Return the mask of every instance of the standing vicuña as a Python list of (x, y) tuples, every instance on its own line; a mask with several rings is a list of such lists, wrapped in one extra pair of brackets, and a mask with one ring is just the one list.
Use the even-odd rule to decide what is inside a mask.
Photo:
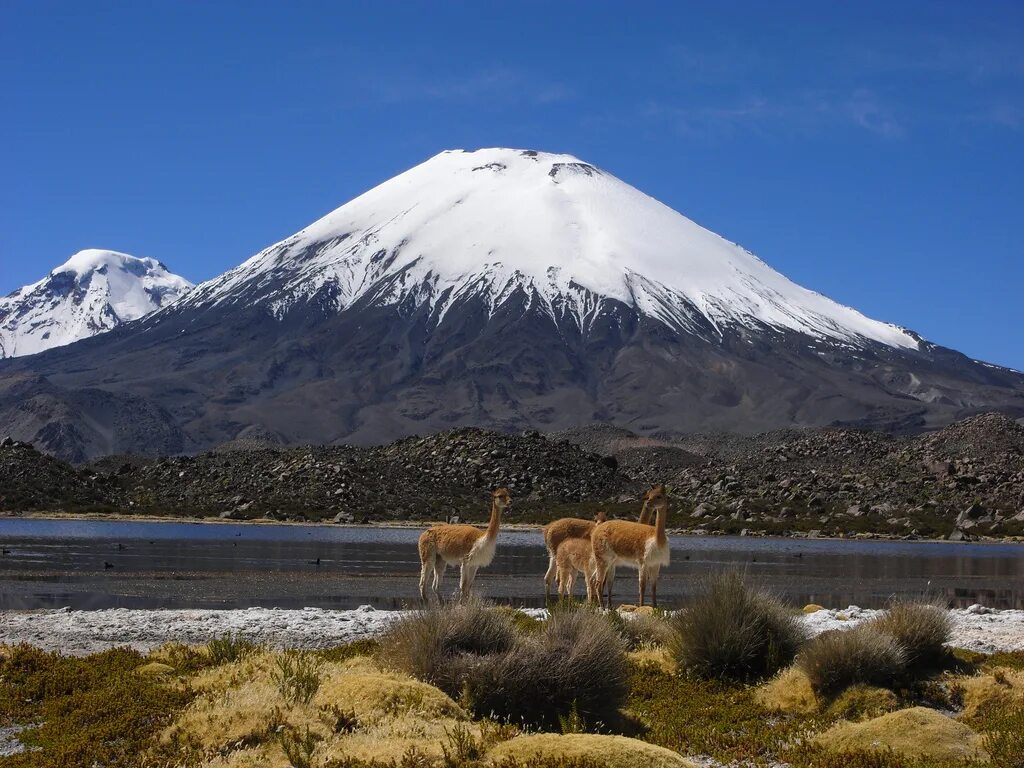
[(468, 595), (478, 568), (489, 566), (494, 556), (502, 512), (511, 505), (511, 496), (507, 488), (497, 488), (492, 495), (492, 504), (488, 528), (484, 531), (472, 525), (446, 524), (435, 526), (423, 532), (419, 538), (418, 547), (421, 563), (420, 592), (423, 601), (427, 600), (427, 581), (432, 577), (432, 593), (439, 600), (439, 586), (447, 565), (460, 565), (460, 582), (459, 593), (460, 599)]
[(558, 588), (559, 597), (572, 598), (574, 589), (577, 572), (582, 574), (585, 581), (587, 598), (588, 602), (593, 600), (593, 580), (594, 566), (592, 545), (589, 538), (570, 538), (562, 542), (557, 548), (556, 557)]
[(595, 526), (591, 538), (594, 561), (594, 578), (597, 600), (601, 600), (606, 582), (608, 586), (608, 608), (611, 604), (616, 565), (622, 565), (639, 569), (639, 605), (644, 606), (647, 581), (651, 581), (653, 605), (657, 605), (656, 588), (660, 567), (668, 565), (670, 556), (668, 540), (665, 531), (668, 500), (664, 486), (657, 486), (649, 492), (647, 502), (655, 511), (655, 524), (653, 528), (647, 524), (616, 520), (605, 522)]
[(570, 539), (582, 539), (588, 541), (595, 526), (608, 518), (603, 510), (598, 510), (594, 520), (574, 518), (564, 518), (553, 521), (542, 529), (545, 544), (549, 557), (549, 565), (544, 577), (545, 585), (545, 600), (550, 599), (550, 590), (557, 573), (557, 552), (561, 544)]

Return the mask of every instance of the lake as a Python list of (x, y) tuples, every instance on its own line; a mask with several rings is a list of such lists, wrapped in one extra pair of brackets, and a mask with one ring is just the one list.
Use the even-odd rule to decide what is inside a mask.
[[(191, 608), (300, 607), (351, 608), (367, 603), (379, 608), (400, 608), (416, 603), (419, 565), (415, 542), (421, 529), (179, 522), (0, 518), (0, 609), (71, 608)], [(796, 605), (814, 602), (830, 607), (881, 607), (894, 596), (935, 596), (958, 608), (977, 602), (996, 608), (1024, 608), (1024, 544), (1001, 544), (672, 536), (672, 565), (661, 573), (658, 596), (665, 607), (681, 605), (707, 573), (741, 568), (751, 580), (772, 590)], [(491, 600), (525, 606), (541, 606), (547, 558), (539, 531), (502, 531), (494, 564), (478, 573), (475, 590)], [(636, 602), (636, 571), (622, 569), (616, 582), (616, 602)], [(443, 590), (450, 594), (457, 586), (457, 571), (449, 568)]]

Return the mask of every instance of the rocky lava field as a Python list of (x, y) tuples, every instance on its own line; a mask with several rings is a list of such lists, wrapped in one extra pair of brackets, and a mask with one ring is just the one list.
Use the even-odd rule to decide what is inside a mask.
[(620, 428), (598, 425), (553, 433), (505, 434), (467, 427), (372, 447), (330, 446), (283, 447), (264, 440), (237, 441), (199, 455), (158, 458), (111, 456), (77, 467), (36, 451), (32, 446), (7, 439), (0, 442), (0, 509), (9, 515), (31, 512), (108, 512), (126, 514), (369, 523), (409, 520), (484, 520), (491, 488), (507, 485), (516, 499), (507, 522), (534, 523), (569, 514), (586, 516), (603, 507), (616, 516), (635, 516), (641, 492), (656, 481), (669, 484), (674, 502), (669, 519), (670, 528), (711, 533), (978, 538), (1024, 535), (1024, 426), (1000, 414), (981, 414), (925, 435), (905, 436), (838, 428), (790, 429), (752, 435), (663, 433), (644, 437)]

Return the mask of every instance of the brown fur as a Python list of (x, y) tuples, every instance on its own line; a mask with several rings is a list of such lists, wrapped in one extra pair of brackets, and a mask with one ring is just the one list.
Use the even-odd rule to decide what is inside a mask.
[(653, 605), (657, 605), (656, 588), (658, 575), (661, 567), (668, 564), (669, 554), (668, 540), (665, 531), (668, 500), (664, 486), (657, 486), (647, 493), (647, 503), (655, 509), (655, 523), (654, 528), (644, 523), (624, 521), (609, 521), (595, 526), (591, 536), (594, 561), (594, 580), (599, 601), (607, 584), (607, 603), (610, 608), (616, 565), (622, 565), (638, 568), (639, 574), (639, 605), (644, 606), (647, 581), (651, 580)]
[(577, 573), (583, 574), (585, 582), (588, 601), (592, 600), (593, 584), (592, 575), (594, 571), (592, 544), (588, 538), (571, 538), (562, 542), (556, 550), (556, 561), (559, 596), (569, 598), (573, 596), (575, 581)]
[(604, 510), (599, 510), (595, 516), (595, 521), (576, 518), (564, 518), (553, 521), (542, 529), (546, 548), (549, 556), (549, 565), (545, 575), (545, 600), (549, 599), (551, 585), (557, 574), (556, 554), (561, 544), (570, 539), (581, 539), (588, 540), (596, 524), (607, 521), (607, 516)]
[(493, 494), (490, 520), (487, 529), (483, 530), (471, 525), (447, 524), (434, 526), (422, 533), (418, 541), (418, 549), (421, 562), (420, 593), (422, 601), (427, 602), (427, 582), (433, 577), (432, 590), (438, 601), (440, 583), (447, 565), (460, 565), (460, 599), (468, 595), (478, 568), (488, 566), (493, 558), (497, 536), (500, 526), (501, 513), (511, 504), (511, 496), (507, 488), (497, 488)]

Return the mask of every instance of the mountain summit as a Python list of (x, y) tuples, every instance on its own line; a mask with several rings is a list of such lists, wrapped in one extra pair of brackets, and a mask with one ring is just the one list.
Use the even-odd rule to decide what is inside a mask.
[(88, 249), (77, 253), (41, 280), (17, 290), (0, 300), (0, 358), (28, 355), (90, 337), (141, 317), (174, 301), (193, 287), (190, 282), (170, 272), (162, 263), (150, 258), (139, 258), (110, 250)]
[(365, 193), (291, 237), (262, 251), (239, 267), (201, 286), (185, 303), (195, 306), (226, 303), (267, 306), (277, 317), (313, 301), (342, 311), (364, 300), (381, 305), (425, 305), (438, 325), (450, 309), (471, 297), (480, 298), (491, 313), (517, 294), (558, 322), (573, 322), (584, 335), (610, 302), (618, 302), (677, 331), (720, 340), (724, 326), (795, 331), (817, 338), (859, 343), (866, 340), (916, 350), (918, 339), (900, 328), (875, 321), (791, 282), (747, 251), (709, 231), (606, 172), (572, 156), (513, 149), (486, 149), (473, 152), (447, 151)]
[(785, 426), (840, 425), (923, 431), (986, 409), (1024, 415), (1024, 375), (975, 361), (798, 286), (749, 253), (598, 168), (571, 156), (510, 149), (444, 152), (369, 191), (157, 312), (112, 333), (0, 365), (0, 431), (72, 459), (119, 452), (167, 453), (195, 450), (240, 437), (268, 436), (278, 442), (377, 443), (454, 426), (559, 429), (605, 421), (642, 433), (720, 430), (752, 432)]

